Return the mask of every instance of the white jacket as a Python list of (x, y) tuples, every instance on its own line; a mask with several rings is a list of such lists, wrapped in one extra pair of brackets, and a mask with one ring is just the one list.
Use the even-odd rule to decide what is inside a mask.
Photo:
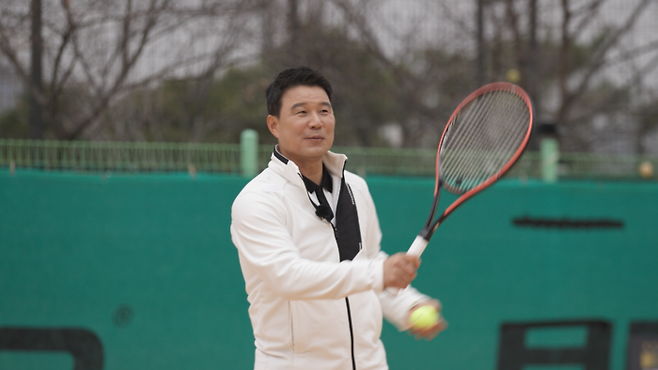
[[(407, 312), (414, 305), (429, 298), (410, 287), (395, 297), (383, 290), (383, 262), (388, 256), (380, 250), (381, 233), (375, 207), (365, 181), (356, 175), (343, 170), (347, 157), (329, 152), (323, 159), (325, 166), (334, 179), (340, 180), (343, 175), (353, 194), (359, 220), (362, 248), (353, 260), (340, 262), (334, 231), (330, 224), (316, 216), (297, 166), (291, 161), (284, 163), (273, 155), (267, 169), (247, 184), (233, 203), (231, 231), (233, 242), (237, 248), (250, 304), (249, 313), (255, 338), (255, 369), (332, 369), (353, 369), (353, 361), (357, 370), (387, 369), (386, 355), (381, 340), (382, 314), (401, 330), (407, 329)], [(334, 186), (334, 193), (340, 190), (338, 186)]]

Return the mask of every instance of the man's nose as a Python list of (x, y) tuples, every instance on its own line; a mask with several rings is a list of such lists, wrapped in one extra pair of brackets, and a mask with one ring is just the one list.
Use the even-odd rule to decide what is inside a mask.
[(309, 126), (313, 128), (317, 128), (321, 127), (323, 123), (322, 122), (320, 115), (316, 112), (312, 112), (310, 116)]

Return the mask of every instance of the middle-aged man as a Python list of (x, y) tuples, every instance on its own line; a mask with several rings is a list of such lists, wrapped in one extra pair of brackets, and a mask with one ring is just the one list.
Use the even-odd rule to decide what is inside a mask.
[[(330, 152), (334, 137), (335, 119), (332, 107), (332, 89), (330, 83), (318, 72), (305, 66), (282, 71), (266, 90), (268, 109), (267, 126), (278, 141), (267, 168), (245, 186), (233, 203), (231, 232), (233, 241), (237, 248), (250, 304), (249, 312), (255, 339), (255, 369), (359, 369), (388, 369), (384, 347), (380, 339), (383, 316), (401, 330), (406, 330), (420, 338), (431, 339), (447, 326), (442, 320), (427, 330), (415, 331), (409, 328), (408, 316), (418, 306), (429, 304), (440, 310), (440, 303), (409, 286), (420, 264), (418, 258), (399, 253), (390, 257), (380, 250), (381, 230), (373, 201), (365, 180), (345, 170), (346, 156)], [(389, 293), (386, 288), (402, 288), (398, 295)]]

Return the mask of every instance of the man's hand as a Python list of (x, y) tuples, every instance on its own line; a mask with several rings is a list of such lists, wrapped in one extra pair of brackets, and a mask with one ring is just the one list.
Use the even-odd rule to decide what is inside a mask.
[(408, 255), (405, 253), (398, 253), (385, 260), (383, 266), (383, 272), (384, 288), (396, 288), (403, 289), (407, 287), (413, 279), (417, 276), (417, 272), (416, 272), (420, 265), (420, 261), (418, 257)]
[[(408, 329), (408, 333), (415, 336), (417, 340), (418, 339), (424, 339), (429, 341), (438, 335), (439, 333), (447, 328), (447, 323), (444, 319), (441, 314), (439, 320), (436, 324), (429, 328), (420, 330), (415, 329), (412, 327)], [(436, 300), (432, 300), (430, 301), (424, 302), (416, 306), (409, 310), (407, 320), (413, 311), (423, 305), (430, 305), (434, 306), (439, 313), (441, 312), (441, 304)]]

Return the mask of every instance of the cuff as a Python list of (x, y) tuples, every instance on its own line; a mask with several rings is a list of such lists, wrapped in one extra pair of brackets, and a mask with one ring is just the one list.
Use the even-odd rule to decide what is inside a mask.
[(369, 265), (369, 275), (372, 289), (377, 293), (381, 293), (384, 289), (383, 274), (383, 260), (372, 260)]

